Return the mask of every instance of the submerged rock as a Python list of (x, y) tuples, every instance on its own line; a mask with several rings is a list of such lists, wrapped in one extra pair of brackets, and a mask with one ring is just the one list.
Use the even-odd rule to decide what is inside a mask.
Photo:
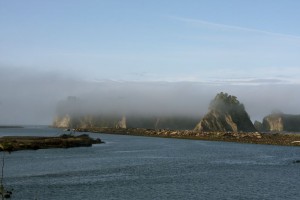
[(226, 132), (226, 131), (233, 132), (255, 132), (256, 130), (248, 114), (245, 110), (244, 105), (239, 102), (235, 96), (229, 95), (226, 93), (220, 92), (222, 93), (217, 94), (215, 98), (211, 102), (209, 107), (209, 111), (202, 119), (195, 128), (194, 130), (199, 131), (215, 132), (219, 131)]

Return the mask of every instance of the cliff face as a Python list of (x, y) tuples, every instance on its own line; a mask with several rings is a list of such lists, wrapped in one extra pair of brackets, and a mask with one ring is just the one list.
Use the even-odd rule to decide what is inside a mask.
[(210, 104), (209, 111), (197, 125), (194, 130), (200, 131), (215, 132), (220, 131), (225, 132), (223, 131), (238, 132), (242, 131), (245, 132), (252, 132), (256, 131), (255, 127), (251, 121), (249, 116), (245, 110), (244, 105), (239, 102), (235, 96), (228, 95), (227, 93), (218, 93), (214, 99)]
[(263, 130), (266, 131), (278, 131), (299, 132), (300, 130), (300, 115), (294, 115), (278, 113), (276, 114), (272, 114), (265, 117), (264, 116), (263, 123)]
[(263, 130), (268, 131), (283, 131), (284, 128), (282, 116), (279, 114), (271, 114), (271, 115), (264, 117), (263, 122)]
[(125, 117), (111, 116), (98, 116), (90, 115), (70, 116), (69, 114), (65, 114), (67, 115), (57, 117), (54, 119), (53, 126), (59, 128), (82, 128), (101, 127), (122, 128), (126, 128), (126, 119)]
[(53, 126), (59, 128), (67, 128), (71, 127), (71, 119), (69, 115), (64, 115), (66, 116), (59, 116), (55, 118), (53, 122)]

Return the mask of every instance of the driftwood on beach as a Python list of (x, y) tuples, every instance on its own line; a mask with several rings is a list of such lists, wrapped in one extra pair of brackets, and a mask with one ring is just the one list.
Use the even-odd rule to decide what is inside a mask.
[(98, 144), (103, 142), (99, 139), (95, 139), (91, 138), (86, 134), (76, 136), (64, 134), (58, 137), (45, 137), (23, 136), (9, 136), (1, 137), (0, 140), (0, 151), (9, 151), (7, 152), (22, 150), (35, 150), (39, 149), (60, 148), (83, 147), (88, 147), (93, 145), (91, 144)]

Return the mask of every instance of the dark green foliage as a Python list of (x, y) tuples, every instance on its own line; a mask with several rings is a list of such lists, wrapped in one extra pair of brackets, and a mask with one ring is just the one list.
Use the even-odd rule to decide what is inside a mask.
[(300, 130), (300, 115), (293, 115), (283, 114), (283, 118), (284, 130), (286, 131), (295, 132), (299, 132)]
[(211, 102), (209, 108), (211, 110), (217, 110), (225, 112), (235, 110), (244, 110), (244, 107), (242, 103), (241, 105), (239, 101), (238, 101), (236, 96), (230, 95), (229, 95), (226, 93), (220, 92), (222, 93), (217, 94), (215, 98)]

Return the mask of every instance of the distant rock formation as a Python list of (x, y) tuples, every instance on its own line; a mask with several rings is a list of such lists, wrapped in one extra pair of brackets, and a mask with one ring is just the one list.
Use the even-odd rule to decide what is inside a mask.
[(181, 116), (147, 116), (135, 115), (131, 115), (127, 117), (127, 128), (140, 128), (153, 129), (157, 130), (159, 129), (180, 130), (192, 130), (198, 122), (199, 117)]
[(56, 117), (53, 122), (53, 127), (62, 128), (82, 128), (101, 127), (122, 128), (126, 128), (126, 118), (112, 115), (107, 115), (103, 116), (99, 115), (78, 115), (72, 116), (68, 114), (65, 115)]
[(134, 128), (157, 129), (168, 129), (185, 130), (187, 129), (192, 130), (198, 122), (199, 117), (182, 116), (174, 115), (162, 115), (158, 116), (143, 114), (125, 114), (116, 110), (109, 112), (101, 112), (89, 109), (83, 109), (87, 106), (78, 98), (73, 96), (69, 96), (66, 100), (61, 101), (58, 103), (56, 112), (57, 114), (53, 122), (53, 127), (64, 128), (83, 128), (83, 129), (96, 127), (101, 128), (101, 127), (112, 128)]
[(254, 123), (254, 126), (257, 131), (263, 131), (263, 124), (260, 122), (256, 120)]
[(226, 132), (226, 131), (233, 132), (255, 132), (256, 130), (252, 122), (251, 121), (249, 116), (245, 110), (244, 105), (239, 102), (235, 96), (229, 95), (226, 93), (220, 92), (222, 93), (217, 94), (215, 98), (211, 102), (209, 107), (209, 111), (197, 125), (194, 130), (198, 131), (211, 132), (219, 132), (217, 131)]
[(183, 130), (192, 130), (198, 122), (198, 118), (194, 117), (176, 116), (165, 116), (163, 117), (149, 116), (131, 115), (127, 117), (123, 116), (111, 115), (90, 115), (74, 116), (72, 117), (68, 114), (56, 117), (53, 122), (53, 127), (62, 128), (89, 128), (96, 127), (119, 128), (135, 128), (158, 129)]
[(269, 131), (273, 132), (275, 131), (282, 132), (280, 131), (295, 132), (299, 132), (300, 130), (300, 115), (295, 115), (279, 113), (274, 113), (264, 117), (262, 125), (263, 127), (263, 131)]
[(117, 123), (116, 128), (127, 128), (126, 122), (126, 118), (124, 115), (121, 120)]
[(283, 131), (284, 125), (283, 127), (283, 122), (282, 115), (280, 114), (272, 114), (270, 115), (269, 115), (265, 117), (264, 117), (263, 121), (262, 125), (263, 123), (263, 130), (266, 131)]
[(55, 117), (54, 121), (53, 122), (53, 126), (59, 128), (67, 128), (71, 127), (71, 119), (69, 115), (67, 114), (64, 116), (59, 116)]

